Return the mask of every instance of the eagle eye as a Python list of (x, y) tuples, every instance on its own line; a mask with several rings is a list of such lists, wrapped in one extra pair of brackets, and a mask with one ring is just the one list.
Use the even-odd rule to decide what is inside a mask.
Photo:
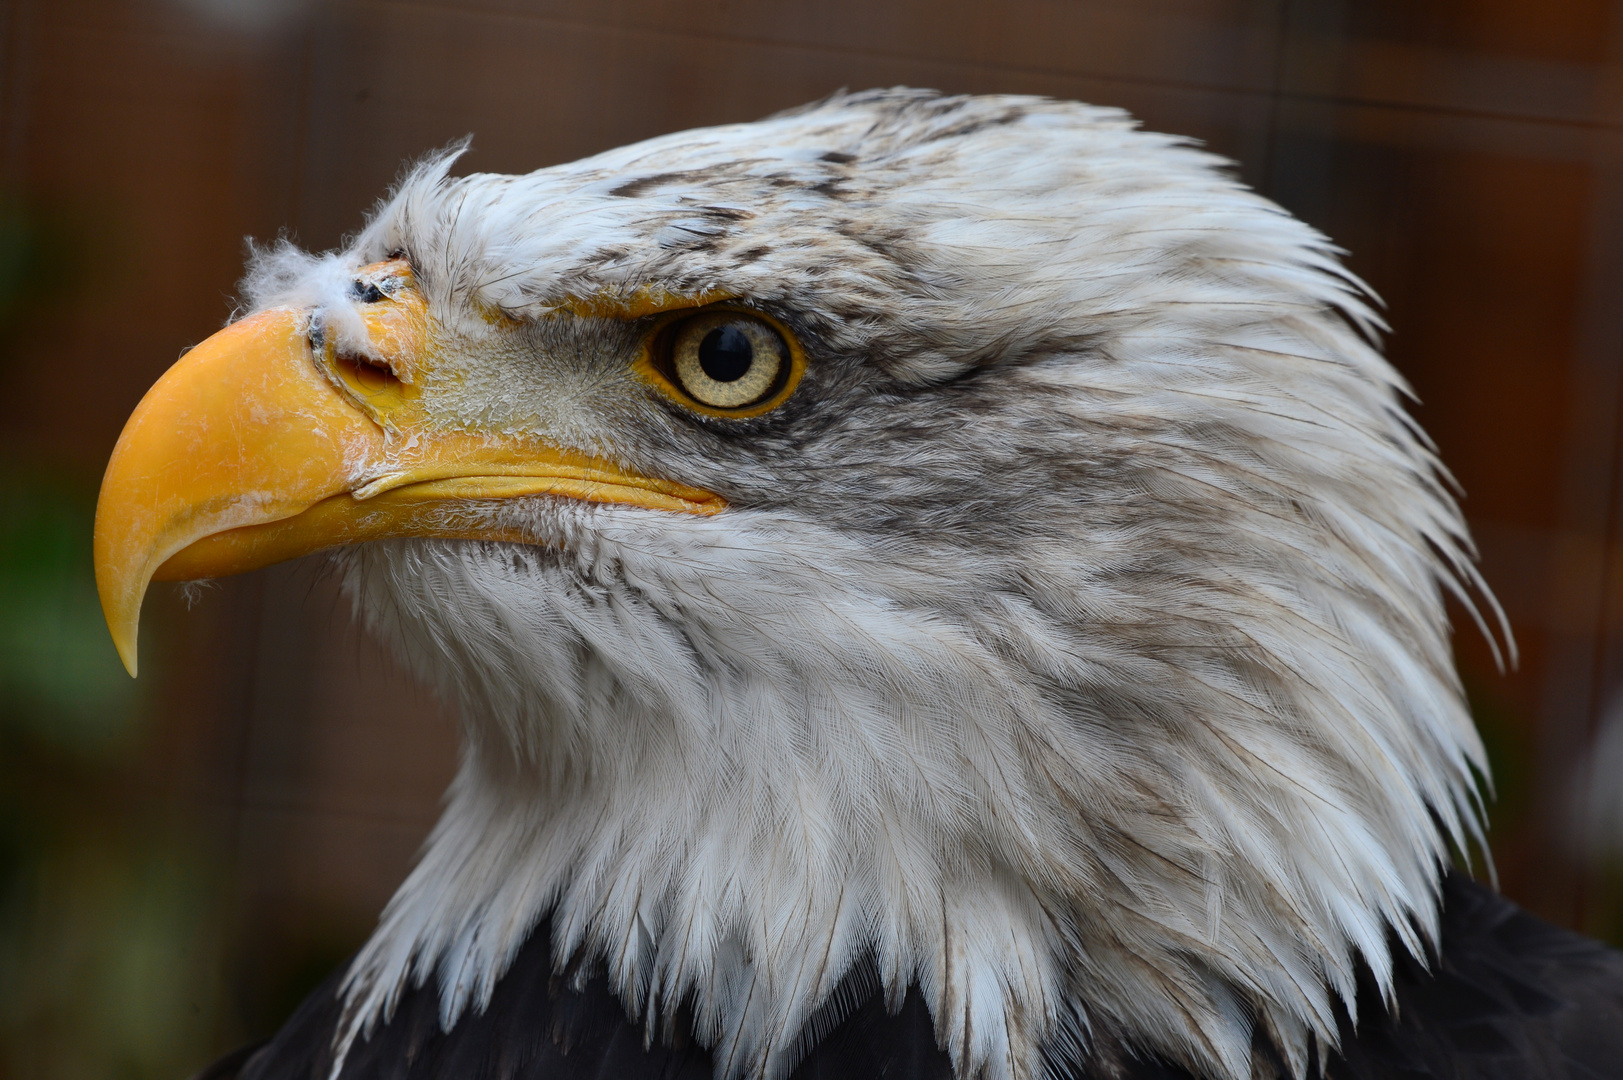
[(690, 408), (712, 415), (730, 417), (756, 416), (778, 406), (792, 391), (804, 364), (788, 330), (756, 312), (713, 308), (683, 314), (661, 323), (653, 334), (646, 360), (658, 386)]

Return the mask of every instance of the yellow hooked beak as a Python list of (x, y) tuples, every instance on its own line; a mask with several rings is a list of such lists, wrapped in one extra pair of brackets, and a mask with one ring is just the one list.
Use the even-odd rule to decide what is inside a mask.
[[(707, 491), (626, 472), (613, 463), (525, 436), (435, 429), (420, 404), (417, 388), (387, 370), (311, 347), (307, 313), (273, 309), (235, 323), (184, 355), (145, 396), (121, 433), (104, 477), (96, 512), (94, 562), (101, 601), (116, 647), (132, 677), (135, 673), (139, 611), (150, 580), (189, 580), (243, 572), (337, 545), (404, 536), (522, 541), (515, 527), (496, 524), (468, 501), (546, 495), (707, 515), (724, 509), (724, 500)], [(380, 264), (367, 270), (390, 275), (398, 289), (363, 312), (373, 344), (407, 371), (421, 365), (429, 336), (426, 306), (403, 264)]]

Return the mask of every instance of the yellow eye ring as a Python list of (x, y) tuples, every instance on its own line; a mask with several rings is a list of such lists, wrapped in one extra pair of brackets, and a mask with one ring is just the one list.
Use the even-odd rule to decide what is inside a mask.
[[(741, 419), (759, 416), (778, 408), (792, 394), (805, 370), (805, 354), (792, 332), (776, 318), (752, 309), (726, 304), (667, 313), (654, 321), (633, 370), (671, 399), (693, 411), (718, 418)], [(738, 359), (746, 343), (766, 365), (773, 359), (769, 352), (778, 345), (775, 370), (763, 371), (760, 365), (741, 363), (729, 371), (718, 370), (716, 360), (727, 366), (727, 346), (734, 348), (732, 359)], [(733, 398), (743, 398), (737, 406), (729, 404)], [(701, 359), (701, 345), (710, 353)]]

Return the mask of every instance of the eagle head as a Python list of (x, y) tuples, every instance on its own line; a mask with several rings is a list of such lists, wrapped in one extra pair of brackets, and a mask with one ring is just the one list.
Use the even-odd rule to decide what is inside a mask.
[(347, 976), (345, 1039), (364, 1038), (408, 986), (437, 984), (445, 1025), (482, 1006), (527, 934), (545, 925), (559, 969), (599, 971), (651, 1033), (683, 1007), (723, 1076), (779, 1076), (857, 992), (921, 993), (959, 1075), (1023, 1078), (1106, 1049), (1159, 1056), (1224, 1080), (1251, 1077), (1253, 1045), (1268, 1040), (1297, 1075), (1334, 1040), (1362, 970), (1389, 991), (1395, 951), (1421, 954), (1436, 929), (1439, 869), (1477, 834), (1483, 755), (1453, 670), (1443, 596), (1479, 587), (1463, 522), (1426, 438), (1403, 409), (1403, 382), (1375, 347), (1381, 321), (1326, 239), (1241, 184), (1189, 141), (1143, 132), (1121, 111), (1027, 97), (952, 97), (896, 90), (844, 95), (758, 122), (679, 133), (522, 176), (449, 174), (456, 150), (414, 167), (344, 249), (316, 257), (285, 244), (256, 253), (244, 286), (250, 312), (182, 358), (139, 405), (110, 463), (96, 522), (98, 576), (113, 633), (133, 672), (138, 609), (149, 580), (218, 576), (325, 549), (362, 619), (461, 712), (465, 750), (442, 820)]

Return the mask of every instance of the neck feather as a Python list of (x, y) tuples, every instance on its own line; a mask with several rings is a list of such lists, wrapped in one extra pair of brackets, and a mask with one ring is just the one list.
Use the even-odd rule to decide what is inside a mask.
[(1423, 631), (1372, 604), (1357, 618), (1325, 618), (1346, 595), (1305, 573), (1295, 596), (1219, 583), (1187, 588), (1179, 620), (1152, 617), (1165, 598), (1124, 589), (1086, 620), (1058, 597), (1100, 595), (1103, 570), (1073, 567), (1047, 591), (1014, 592), (995, 567), (963, 563), (949, 584), (802, 519), (740, 513), (652, 543), (634, 514), (566, 508), (546, 523), (566, 545), (531, 549), (451, 543), (378, 545), (347, 555), (342, 566), (362, 614), (419, 670), (436, 671), (467, 717), (468, 745), (443, 818), (349, 975), (347, 1040), (367, 1031), (409, 984), (438, 979), (445, 1025), (482, 1005), (529, 931), (550, 913), (555, 961), (601, 965), (629, 1012), (655, 1029), (685, 1002), (722, 1076), (782, 1076), (795, 1064), (812, 1017), (840, 1005), (836, 987), (870, 977), (892, 1002), (917, 984), (961, 1076), (1025, 1078), (1111, 1039), (1225, 1080), (1247, 1077), (1259, 1033), (1302, 1075), (1316, 1045), (1334, 1045), (1336, 1002), (1352, 1009), (1359, 962), (1390, 988), (1389, 931), (1413, 953), (1435, 932), (1438, 876), (1448, 837), (1471, 829), (1470, 768), (1480, 755), (1451, 675), (1436, 595)]

